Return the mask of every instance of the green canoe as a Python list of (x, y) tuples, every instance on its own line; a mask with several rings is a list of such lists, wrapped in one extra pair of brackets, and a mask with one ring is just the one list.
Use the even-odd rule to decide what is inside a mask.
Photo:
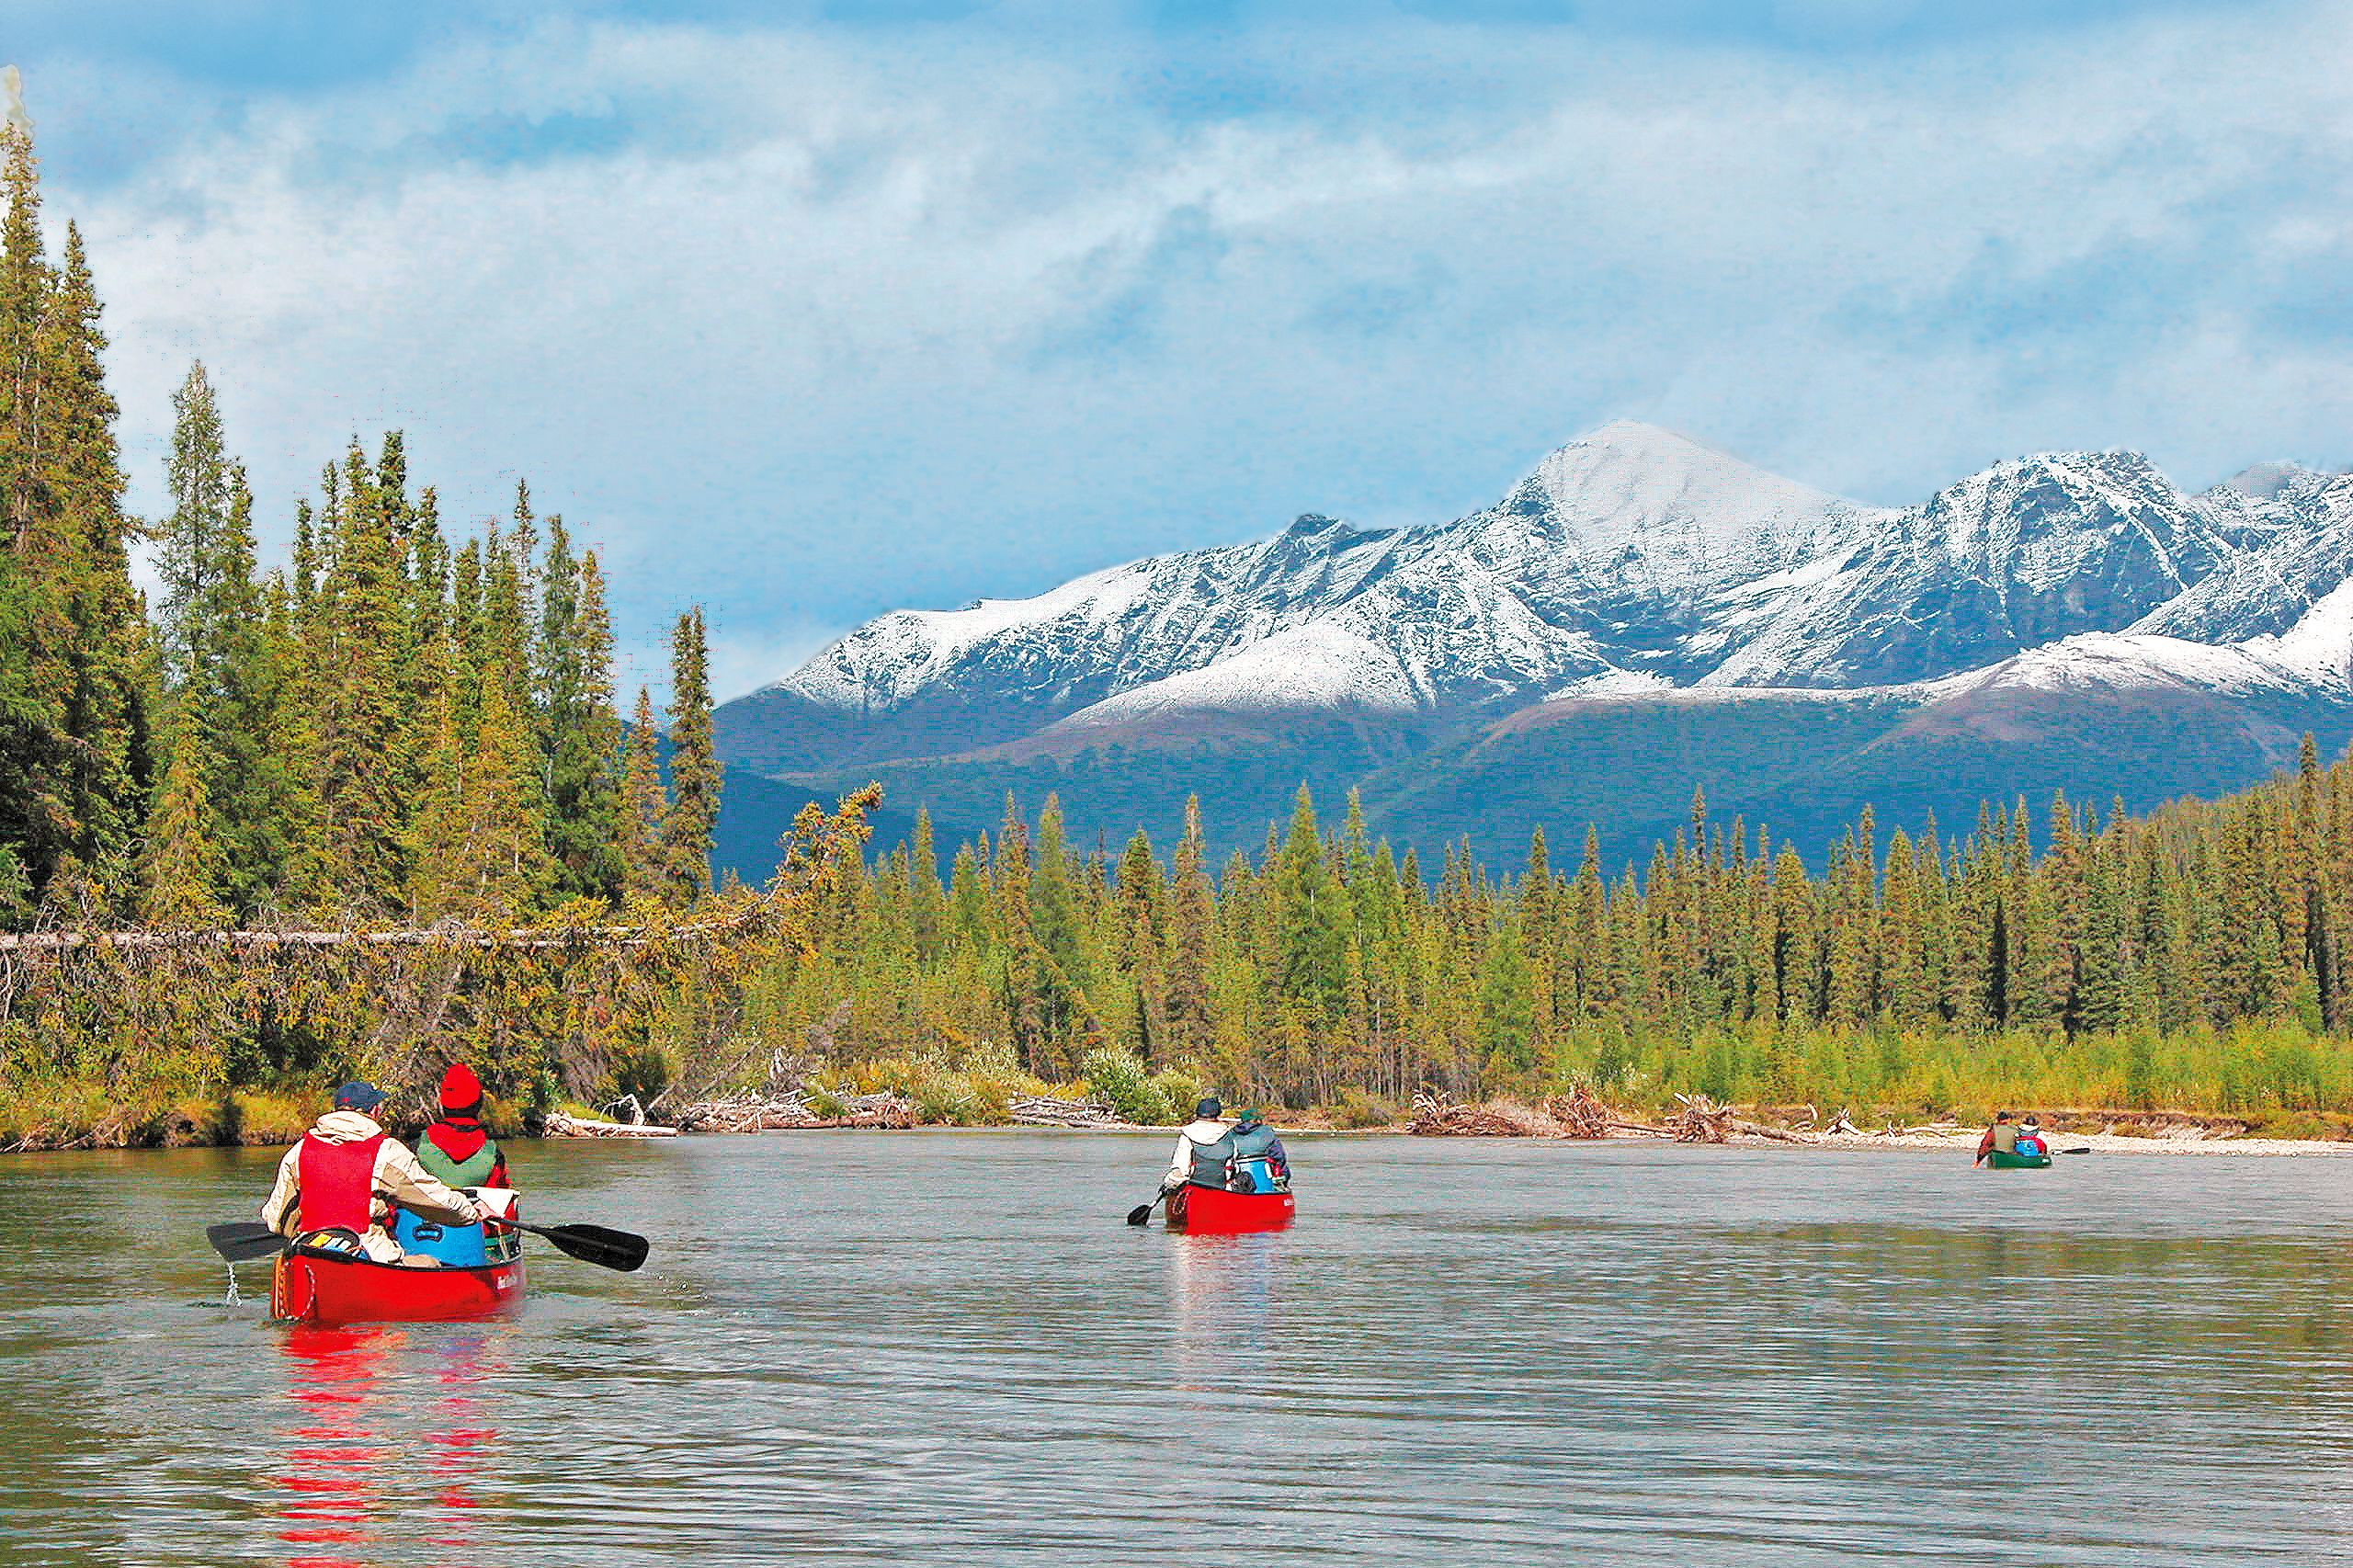
[(1995, 1150), (1989, 1153), (1989, 1162), (1994, 1169), (2038, 1169), (2049, 1167), (2052, 1162), (2050, 1153), (2029, 1155)]

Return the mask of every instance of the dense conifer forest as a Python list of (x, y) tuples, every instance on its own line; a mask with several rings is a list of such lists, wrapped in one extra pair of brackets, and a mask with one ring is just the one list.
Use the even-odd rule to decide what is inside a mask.
[(1815, 864), (1741, 823), (1713, 824), (1695, 794), (1688, 829), (1611, 881), (1592, 833), (1563, 865), (1537, 830), (1525, 864), (1502, 875), (1449, 848), (1432, 864), (1368, 839), (1357, 812), (1320, 824), (1305, 790), (1259, 855), (1205, 864), (1197, 815), (1165, 859), (1142, 834), (1116, 852), (1065, 843), (1055, 805), (954, 851), (946, 873), (920, 820), (915, 842), (845, 876), (818, 919), (818, 947), (790, 975), (793, 1016), (813, 1018), (836, 996), (855, 999), (838, 1044), (845, 1059), (920, 1058), (944, 1042), (1003, 1040), (1030, 1074), (1070, 1077), (1107, 1050), (1289, 1106), (1404, 1101), (1424, 1085), (1462, 1096), (1540, 1092), (1576, 1080), (1638, 1105), (1692, 1091), (1724, 1099), (1920, 1112), (2016, 1103), (2319, 1113), (2353, 1095), (2341, 961), (2353, 906), (2353, 766), (2323, 767), (2308, 741), (2299, 771), (2218, 802), (2185, 802), (2139, 820), (2064, 802), (1990, 808), (1961, 836), (1877, 835), (1868, 812)]
[[(1140, 1116), (1172, 1114), (1195, 1086), (1373, 1122), (1427, 1085), (1467, 1097), (1583, 1085), (1630, 1104), (1695, 1091), (1723, 1099), (1896, 1112), (1980, 1111), (1997, 1102), (2239, 1111), (2312, 1127), (2353, 1097), (2346, 948), (2353, 924), (2353, 765), (2324, 766), (2308, 739), (2299, 769), (2236, 795), (2135, 817), (2066, 801), (1991, 803), (1956, 834), (1879, 835), (1868, 812), (1824, 854), (1692, 804), (1688, 827), (1612, 880), (1591, 832), (1563, 858), (1535, 831), (1524, 864), (1498, 870), (1458, 846), (1372, 843), (1353, 803), (1326, 820), (1304, 790), (1259, 852), (1210, 864), (1196, 805), (1167, 843), (1071, 844), (1052, 799), (964, 845), (936, 846), (927, 819), (884, 853), (864, 844), (872, 791), (795, 824), (772, 888), (711, 890), (709, 856), (721, 793), (700, 612), (678, 617), (665, 735), (643, 690), (620, 712), (602, 562), (520, 485), (501, 518), (453, 531), (396, 431), (336, 454), (293, 513), (290, 559), (258, 562), (253, 495), (200, 363), (176, 393), (165, 517), (130, 517), (88, 256), (73, 224), (50, 254), (29, 134), (6, 131), (0, 281), (0, 1147), (285, 1134), (319, 1085), (363, 1072), (414, 1089), (453, 1056), (476, 1061), (506, 1112), (802, 1081), (902, 1087), (941, 1119), (990, 1120), (1021, 1085), (1083, 1081)], [(130, 572), (138, 543), (153, 540), (162, 590), (145, 604)]]
[[(0, 486), (8, 528), (0, 571), (0, 925), (115, 919), (186, 929), (298, 921), (517, 921), (583, 898), (610, 904), (640, 893), (684, 903), (705, 890), (720, 773), (711, 753), (703, 629), (697, 611), (680, 617), (675, 638), (671, 784), (665, 790), (644, 698), (631, 726), (616, 709), (605, 579), (596, 551), (578, 550), (560, 517), (540, 517), (518, 483), (509, 517), (453, 545), (433, 487), (415, 488), (400, 432), (367, 453), (357, 439), (324, 467), (317, 496), (296, 503), (290, 562), (265, 572), (256, 563), (254, 496), (230, 448), (210, 379), (198, 363), (175, 398), (166, 515), (149, 523), (128, 516), (97, 306), (79, 232), (69, 222), (61, 260), (46, 253), (30, 135), (13, 126), (5, 132), (6, 219), (0, 247)], [(162, 593), (144, 611), (129, 570), (132, 545), (153, 541)]]

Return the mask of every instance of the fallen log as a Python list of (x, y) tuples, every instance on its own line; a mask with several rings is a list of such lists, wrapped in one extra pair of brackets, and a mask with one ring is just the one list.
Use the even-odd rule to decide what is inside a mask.
[(1808, 1134), (1772, 1128), (1757, 1123), (1734, 1118), (1728, 1121), (1729, 1130), (1735, 1133), (1775, 1141), (1803, 1144), (1813, 1144), (1819, 1140)]

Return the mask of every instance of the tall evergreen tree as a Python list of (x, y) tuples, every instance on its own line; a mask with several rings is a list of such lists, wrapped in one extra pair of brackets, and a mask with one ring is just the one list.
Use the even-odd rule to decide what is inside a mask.
[(617, 835), (626, 896), (661, 896), (666, 892), (670, 880), (661, 835), (670, 805), (658, 762), (659, 733), (654, 725), (648, 690), (641, 686), (631, 723), (627, 731)]
[(710, 886), (710, 858), (720, 806), (722, 774), (713, 748), (706, 633), (702, 612), (697, 608), (680, 616), (673, 637), (673, 693), (671, 713), (671, 803), (663, 822), (662, 838), (672, 897), (682, 903), (700, 897)]
[(544, 567), (539, 658), (540, 687), (539, 746), (542, 756), (550, 840), (560, 895), (614, 900), (620, 896), (627, 879), (623, 843), (619, 721), (610, 676), (613, 641), (601, 570), (594, 551), (574, 561), (562, 519), (551, 517)]

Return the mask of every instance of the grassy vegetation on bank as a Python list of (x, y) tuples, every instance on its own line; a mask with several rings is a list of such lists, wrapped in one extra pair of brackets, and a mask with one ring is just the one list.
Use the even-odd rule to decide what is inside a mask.
[[(1484, 1084), (1483, 1092), (1537, 1100), (1585, 1085), (1637, 1120), (1667, 1114), (1683, 1093), (1759, 1109), (1765, 1120), (1809, 1106), (1822, 1121), (1845, 1109), (1858, 1125), (1988, 1119), (1996, 1108), (2183, 1115), (2245, 1122), (2250, 1136), (2337, 1140), (2353, 1136), (2353, 1045), (2288, 1021), (2167, 1036), (2067, 1036), (2056, 1030), (2017, 1030), (1969, 1039), (1894, 1031), (1704, 1031), (1678, 1038), (1597, 1029), (1570, 1035), (1549, 1068)], [(1180, 1123), (1203, 1092), (1241, 1098), (1198, 1072), (1150, 1069), (1130, 1052), (1098, 1050), (1070, 1078), (1050, 1079), (1024, 1071), (1002, 1046), (855, 1061), (813, 1073), (805, 1083), (818, 1115), (838, 1114), (847, 1097), (890, 1091), (914, 1103), (926, 1125), (980, 1127), (1011, 1124), (1015, 1100), (1029, 1096), (1100, 1099), (1140, 1126)], [(88, 1083), (0, 1097), (0, 1149), (289, 1143), (324, 1109), (333, 1077), (212, 1095), (183, 1095), (124, 1103)], [(1410, 1100), (1347, 1085), (1316, 1104), (1269, 1107), (1276, 1119), (1350, 1130), (1389, 1126), (1410, 1117)], [(604, 1115), (607, 1101), (569, 1098), (542, 1106), (494, 1097), (487, 1113), (494, 1131), (510, 1138), (532, 1130), (544, 1110)], [(602, 1087), (654, 1100), (672, 1085), (660, 1060), (636, 1060)], [(429, 1084), (405, 1085), (390, 1119), (419, 1125), (429, 1113)]]

